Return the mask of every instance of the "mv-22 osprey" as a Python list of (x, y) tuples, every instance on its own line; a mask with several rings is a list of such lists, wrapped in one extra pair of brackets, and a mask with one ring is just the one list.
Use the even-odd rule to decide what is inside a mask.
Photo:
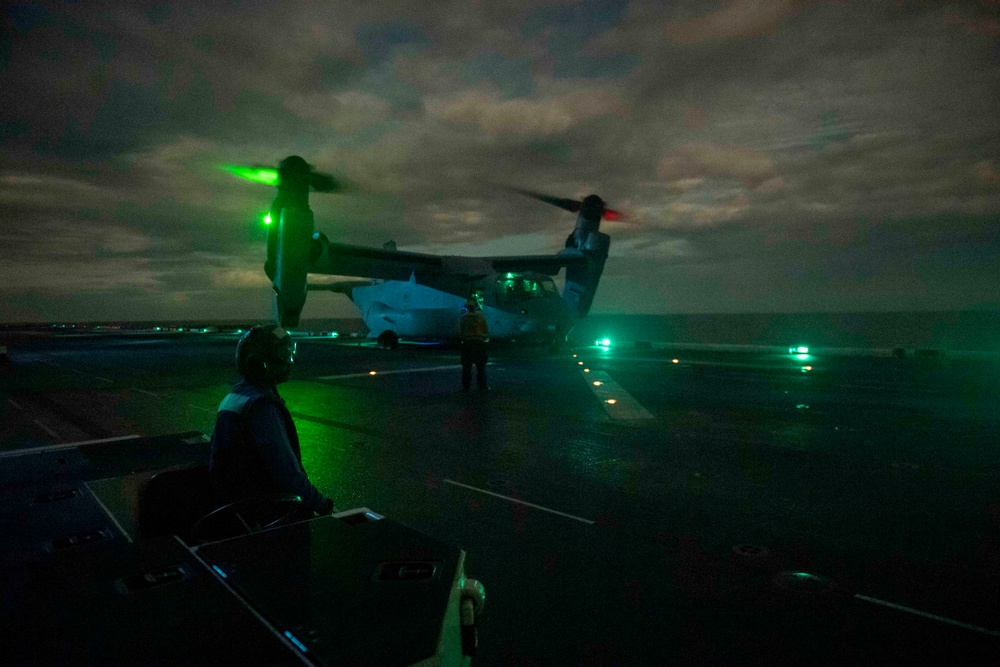
[[(291, 156), (282, 161), (277, 169), (227, 166), (228, 171), (244, 178), (277, 186), (277, 195), (271, 207), (265, 270), (274, 287), (278, 323), (287, 328), (297, 328), (308, 290), (329, 290), (346, 294), (356, 306), (372, 336), (383, 347), (396, 348), (400, 338), (449, 340), (457, 337), (462, 309), (469, 297), (479, 299), (492, 338), (558, 343), (564, 339), (575, 322), (588, 314), (609, 252), (610, 238), (599, 230), (601, 219), (616, 220), (623, 216), (607, 208), (601, 198), (593, 194), (580, 201), (558, 198), (523, 190), (515, 191), (578, 214), (576, 227), (567, 239), (565, 248), (554, 255), (469, 257), (433, 255), (396, 250), (391, 242), (381, 249), (333, 243), (314, 229), (314, 217), (308, 202), (309, 191), (342, 193), (346, 188), (331, 176), (314, 171), (301, 157)], [(314, 285), (306, 283), (309, 273), (369, 279)], [(565, 266), (565, 285), (561, 297), (552, 278)]]

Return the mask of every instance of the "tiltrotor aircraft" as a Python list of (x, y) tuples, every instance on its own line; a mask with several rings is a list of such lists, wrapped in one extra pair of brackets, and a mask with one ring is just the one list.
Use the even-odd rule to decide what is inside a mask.
[[(278, 320), (285, 328), (297, 328), (308, 291), (327, 290), (343, 293), (353, 301), (373, 338), (383, 347), (395, 348), (400, 338), (445, 340), (457, 338), (463, 306), (470, 297), (479, 300), (493, 339), (531, 340), (553, 343), (563, 340), (576, 321), (588, 315), (608, 254), (610, 237), (598, 230), (602, 219), (622, 220), (620, 213), (607, 208), (600, 197), (591, 194), (582, 201), (563, 199), (524, 190), (515, 191), (578, 214), (575, 228), (566, 240), (566, 248), (553, 255), (471, 257), (437, 255), (398, 251), (391, 241), (381, 249), (333, 243), (314, 229), (314, 217), (308, 202), (309, 191), (342, 192), (349, 189), (332, 176), (317, 172), (298, 155), (284, 159), (277, 168), (226, 166), (227, 171), (244, 178), (277, 186), (277, 195), (271, 207), (265, 270), (273, 284)], [(368, 279), (311, 286), (306, 280), (309, 273)], [(561, 297), (552, 278), (565, 266), (565, 285)]]

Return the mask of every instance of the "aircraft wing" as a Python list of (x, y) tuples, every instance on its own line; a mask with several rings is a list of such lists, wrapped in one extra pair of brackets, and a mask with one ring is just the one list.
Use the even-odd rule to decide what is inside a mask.
[(557, 255), (508, 256), (486, 257), (484, 261), (490, 262), (497, 273), (509, 272), (532, 271), (552, 276), (558, 274), (563, 267), (579, 265), (585, 265), (587, 260), (581, 252), (576, 250), (565, 250)]
[(435, 255), (364, 247), (333, 243), (328, 243), (324, 251), (310, 269), (311, 273), (393, 280), (408, 280), (412, 273), (422, 276), (443, 273), (443, 258)]
[(519, 271), (532, 271), (555, 276), (563, 267), (586, 264), (586, 258), (577, 250), (567, 249), (556, 255), (473, 257), (436, 255), (331, 243), (326, 243), (321, 253), (309, 270), (310, 273), (405, 281), (413, 274), (424, 280), (436, 277), (453, 276), (481, 277), (496, 273)]

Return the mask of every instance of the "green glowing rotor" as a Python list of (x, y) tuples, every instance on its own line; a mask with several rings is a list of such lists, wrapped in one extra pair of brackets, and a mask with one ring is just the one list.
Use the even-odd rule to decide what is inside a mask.
[(253, 182), (271, 186), (277, 186), (279, 182), (279, 177), (277, 169), (265, 167), (245, 166), (225, 164), (220, 166), (222, 169), (240, 178)]

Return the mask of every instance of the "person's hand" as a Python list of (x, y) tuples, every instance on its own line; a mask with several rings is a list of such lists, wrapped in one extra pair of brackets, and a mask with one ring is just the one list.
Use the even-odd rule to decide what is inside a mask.
[(326, 498), (324, 504), (318, 509), (314, 512), (319, 516), (322, 516), (332, 514), (338, 511), (334, 504), (333, 500), (329, 498)]

